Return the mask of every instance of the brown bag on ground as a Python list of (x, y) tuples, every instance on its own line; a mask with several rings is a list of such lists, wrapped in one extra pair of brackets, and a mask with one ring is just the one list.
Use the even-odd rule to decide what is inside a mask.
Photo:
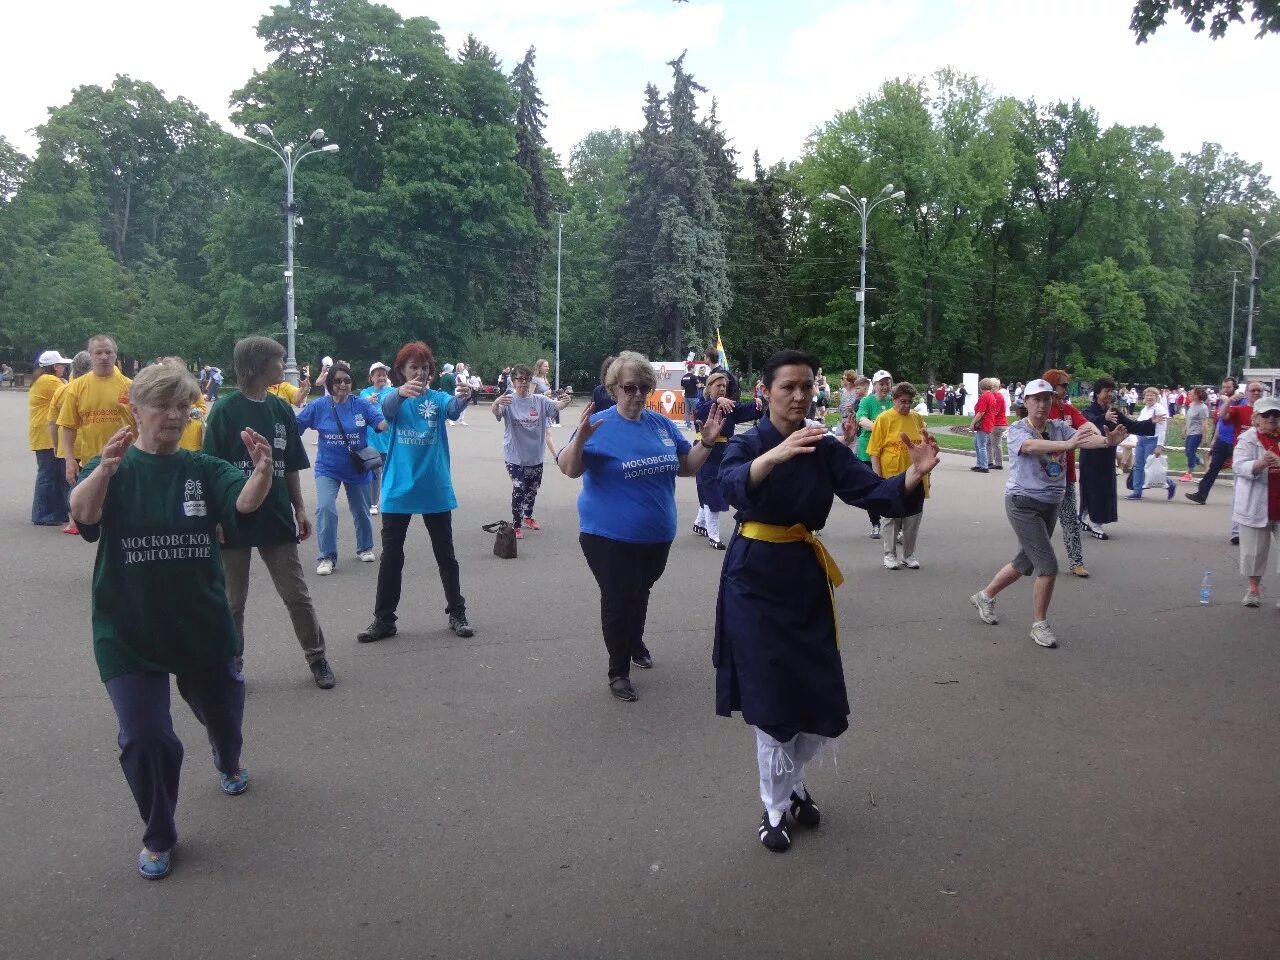
[(483, 525), (482, 530), (495, 533), (495, 540), (493, 550), (494, 555), (503, 559), (517, 559), (517, 546), (514, 527), (506, 521), (497, 521), (499, 522)]

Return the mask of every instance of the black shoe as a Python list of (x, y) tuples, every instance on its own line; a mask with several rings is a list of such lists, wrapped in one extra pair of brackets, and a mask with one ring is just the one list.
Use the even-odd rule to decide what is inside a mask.
[(637, 700), (637, 695), (628, 677), (618, 677), (609, 681), (609, 685), (612, 695), (617, 699), (628, 702), (633, 702)]
[(871, 527), (870, 539), (881, 539), (881, 525), (875, 522)]
[(330, 689), (334, 687), (336, 683), (336, 678), (331, 668), (326, 659), (322, 658), (309, 665), (316, 685), (321, 689)]
[(633, 664), (644, 669), (651, 669), (654, 665), (652, 657), (648, 651), (640, 655), (633, 655), (631, 659)]
[(1185, 493), (1184, 495), (1188, 500), (1201, 505), (1206, 505), (1206, 498), (1200, 495), (1198, 491), (1193, 493)]
[(234, 673), (239, 677), (243, 677), (244, 661), (243, 656), (239, 655), (233, 656), (233, 662), (232, 664)]
[(984, 474), (989, 472), (989, 468), (985, 468), (974, 466), (969, 469), (973, 472), (984, 473)]
[(366, 629), (357, 635), (357, 641), (361, 643), (369, 643), (393, 636), (397, 633), (396, 624), (375, 619)]
[(693, 534), (701, 536), (707, 536), (707, 531), (704, 525), (693, 524)]
[(464, 613), (457, 615), (451, 615), (449, 618), (449, 627), (456, 636), (463, 638), (468, 638), (474, 636), (474, 630), (469, 624)]
[(806, 796), (803, 800), (793, 791), (791, 795), (791, 803), (789, 811), (793, 819), (802, 826), (813, 828), (819, 825), (821, 817), (811, 794), (806, 791)]
[(724, 543), (718, 539), (713, 539), (708, 536), (708, 543), (713, 549), (722, 551), (726, 549), (726, 547)]
[(768, 849), (774, 852), (786, 852), (792, 843), (786, 827), (786, 818), (785, 813), (776, 827), (770, 824), (769, 815), (767, 809), (763, 815), (759, 829), (759, 840)]
[(1232, 535), (1230, 538), (1230, 543), (1233, 545), (1239, 545), (1240, 539), (1238, 535)]
[(1000, 465), (994, 465), (988, 468), (991, 470), (1002, 470), (1004, 466)]

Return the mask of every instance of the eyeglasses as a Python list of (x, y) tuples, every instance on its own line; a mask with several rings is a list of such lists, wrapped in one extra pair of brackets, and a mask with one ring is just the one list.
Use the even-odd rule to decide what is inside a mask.
[(651, 392), (652, 388), (648, 386), (634, 383), (628, 383), (626, 384), (620, 384), (619, 387), (627, 396), (646, 395)]
[(1254, 388), (1256, 389), (1251, 389), (1246, 392), (1252, 395), (1261, 395), (1263, 392), (1263, 390), (1259, 388)]
[(345, 384), (349, 385), (353, 383), (352, 379), (348, 377), (336, 377), (331, 379), (331, 383), (336, 386), (337, 385)]
[(518, 383), (526, 383), (530, 382), (530, 377), (514, 377), (513, 380)]

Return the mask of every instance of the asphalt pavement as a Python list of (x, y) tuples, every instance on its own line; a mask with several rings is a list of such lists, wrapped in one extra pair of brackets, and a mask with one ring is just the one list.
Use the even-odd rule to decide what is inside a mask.
[[(848, 578), (838, 593), (841, 644), (854, 715), (836, 757), (808, 776), (824, 820), (782, 856), (761, 847), (753, 733), (740, 720), (715, 717), (710, 653), (720, 554), (689, 532), (697, 504), (693, 480), (677, 481), (681, 528), (651, 605), (646, 637), (657, 665), (633, 672), (640, 701), (621, 704), (608, 694), (596, 588), (576, 544), (576, 484), (549, 467), (536, 513), (545, 529), (527, 536), (515, 561), (495, 558), (481, 524), (508, 516), (510, 485), (501, 460), (501, 429), (481, 407), (449, 431), (459, 502), (453, 525), (474, 639), (451, 635), (425, 529), (411, 530), (398, 637), (367, 646), (353, 638), (370, 620), (377, 566), (354, 560), (351, 519), (343, 514), (337, 574), (316, 578), (313, 542), (302, 549), (339, 685), (316, 690), (264, 568), (256, 564), (247, 616), (245, 755), (253, 786), (238, 799), (220, 794), (201, 729), (175, 695), (175, 727), (186, 744), (173, 875), (148, 883), (134, 873), (142, 828), (118, 765), (114, 717), (92, 659), (88, 623), (92, 546), (28, 522), (35, 458), (26, 447), (26, 393), (0, 392), (0, 623), (0, 954), (7, 958), (576, 958), (861, 957), (884, 958), (1262, 958), (1280, 955), (1278, 879), (1280, 767), (1280, 576), (1268, 575), (1263, 609), (1243, 609), (1235, 549), (1228, 544), (1229, 487), (1215, 488), (1206, 507), (1162, 498), (1123, 504), (1111, 542), (1085, 541), (1090, 580), (1060, 576), (1050, 617), (1062, 647), (1046, 651), (1029, 642), (1030, 588), (1024, 581), (999, 598), (1000, 625), (981, 624), (967, 600), (1015, 550), (1002, 505), (1003, 474), (971, 474), (971, 459), (945, 456), (924, 513), (917, 571), (884, 571), (864, 513), (838, 504), (823, 536)], [(1213, 570), (1213, 603), (1197, 603), (1204, 570)]]

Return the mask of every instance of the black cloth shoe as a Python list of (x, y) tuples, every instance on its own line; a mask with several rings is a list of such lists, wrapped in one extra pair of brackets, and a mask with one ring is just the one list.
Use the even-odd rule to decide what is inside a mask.
[(1230, 538), (1230, 543), (1233, 545), (1239, 545), (1240, 539), (1238, 535), (1232, 535)]
[(631, 659), (633, 664), (644, 669), (651, 669), (653, 666), (653, 660), (650, 653), (646, 652), (643, 654), (637, 655), (633, 655)]
[(455, 616), (451, 615), (449, 618), (449, 627), (456, 636), (463, 638), (468, 638), (474, 636), (474, 630), (469, 624), (464, 613)]
[(989, 468), (985, 468), (974, 466), (969, 469), (973, 472), (985, 473), (989, 472)]
[(692, 529), (695, 535), (703, 536), (707, 536), (707, 531), (705, 526), (694, 524)]
[(881, 525), (877, 523), (873, 523), (871, 526), (870, 539), (881, 539)]
[(617, 699), (628, 702), (633, 702), (637, 700), (637, 695), (628, 677), (617, 677), (609, 681), (609, 685), (612, 695)]
[(1206, 505), (1206, 498), (1200, 495), (1198, 491), (1196, 492), (1190, 492), (1183, 494), (1187, 499), (1195, 503), (1202, 505)]
[(791, 803), (789, 811), (793, 819), (800, 825), (811, 828), (819, 826), (821, 816), (811, 795), (806, 790), (806, 796), (803, 800), (793, 791), (791, 795)]
[(369, 643), (393, 636), (398, 632), (395, 624), (375, 619), (366, 629), (357, 635), (357, 641), (361, 643)]
[(336, 683), (336, 678), (331, 668), (326, 659), (322, 658), (309, 665), (316, 685), (321, 689), (330, 689), (334, 687)]
[(775, 827), (770, 824), (769, 813), (765, 809), (759, 828), (759, 840), (768, 849), (774, 852), (786, 852), (792, 843), (786, 827), (786, 818), (785, 813), (780, 821), (779, 825)]
[(708, 543), (713, 549), (722, 551), (726, 549), (726, 547), (724, 543), (718, 539), (712, 539), (708, 536)]

